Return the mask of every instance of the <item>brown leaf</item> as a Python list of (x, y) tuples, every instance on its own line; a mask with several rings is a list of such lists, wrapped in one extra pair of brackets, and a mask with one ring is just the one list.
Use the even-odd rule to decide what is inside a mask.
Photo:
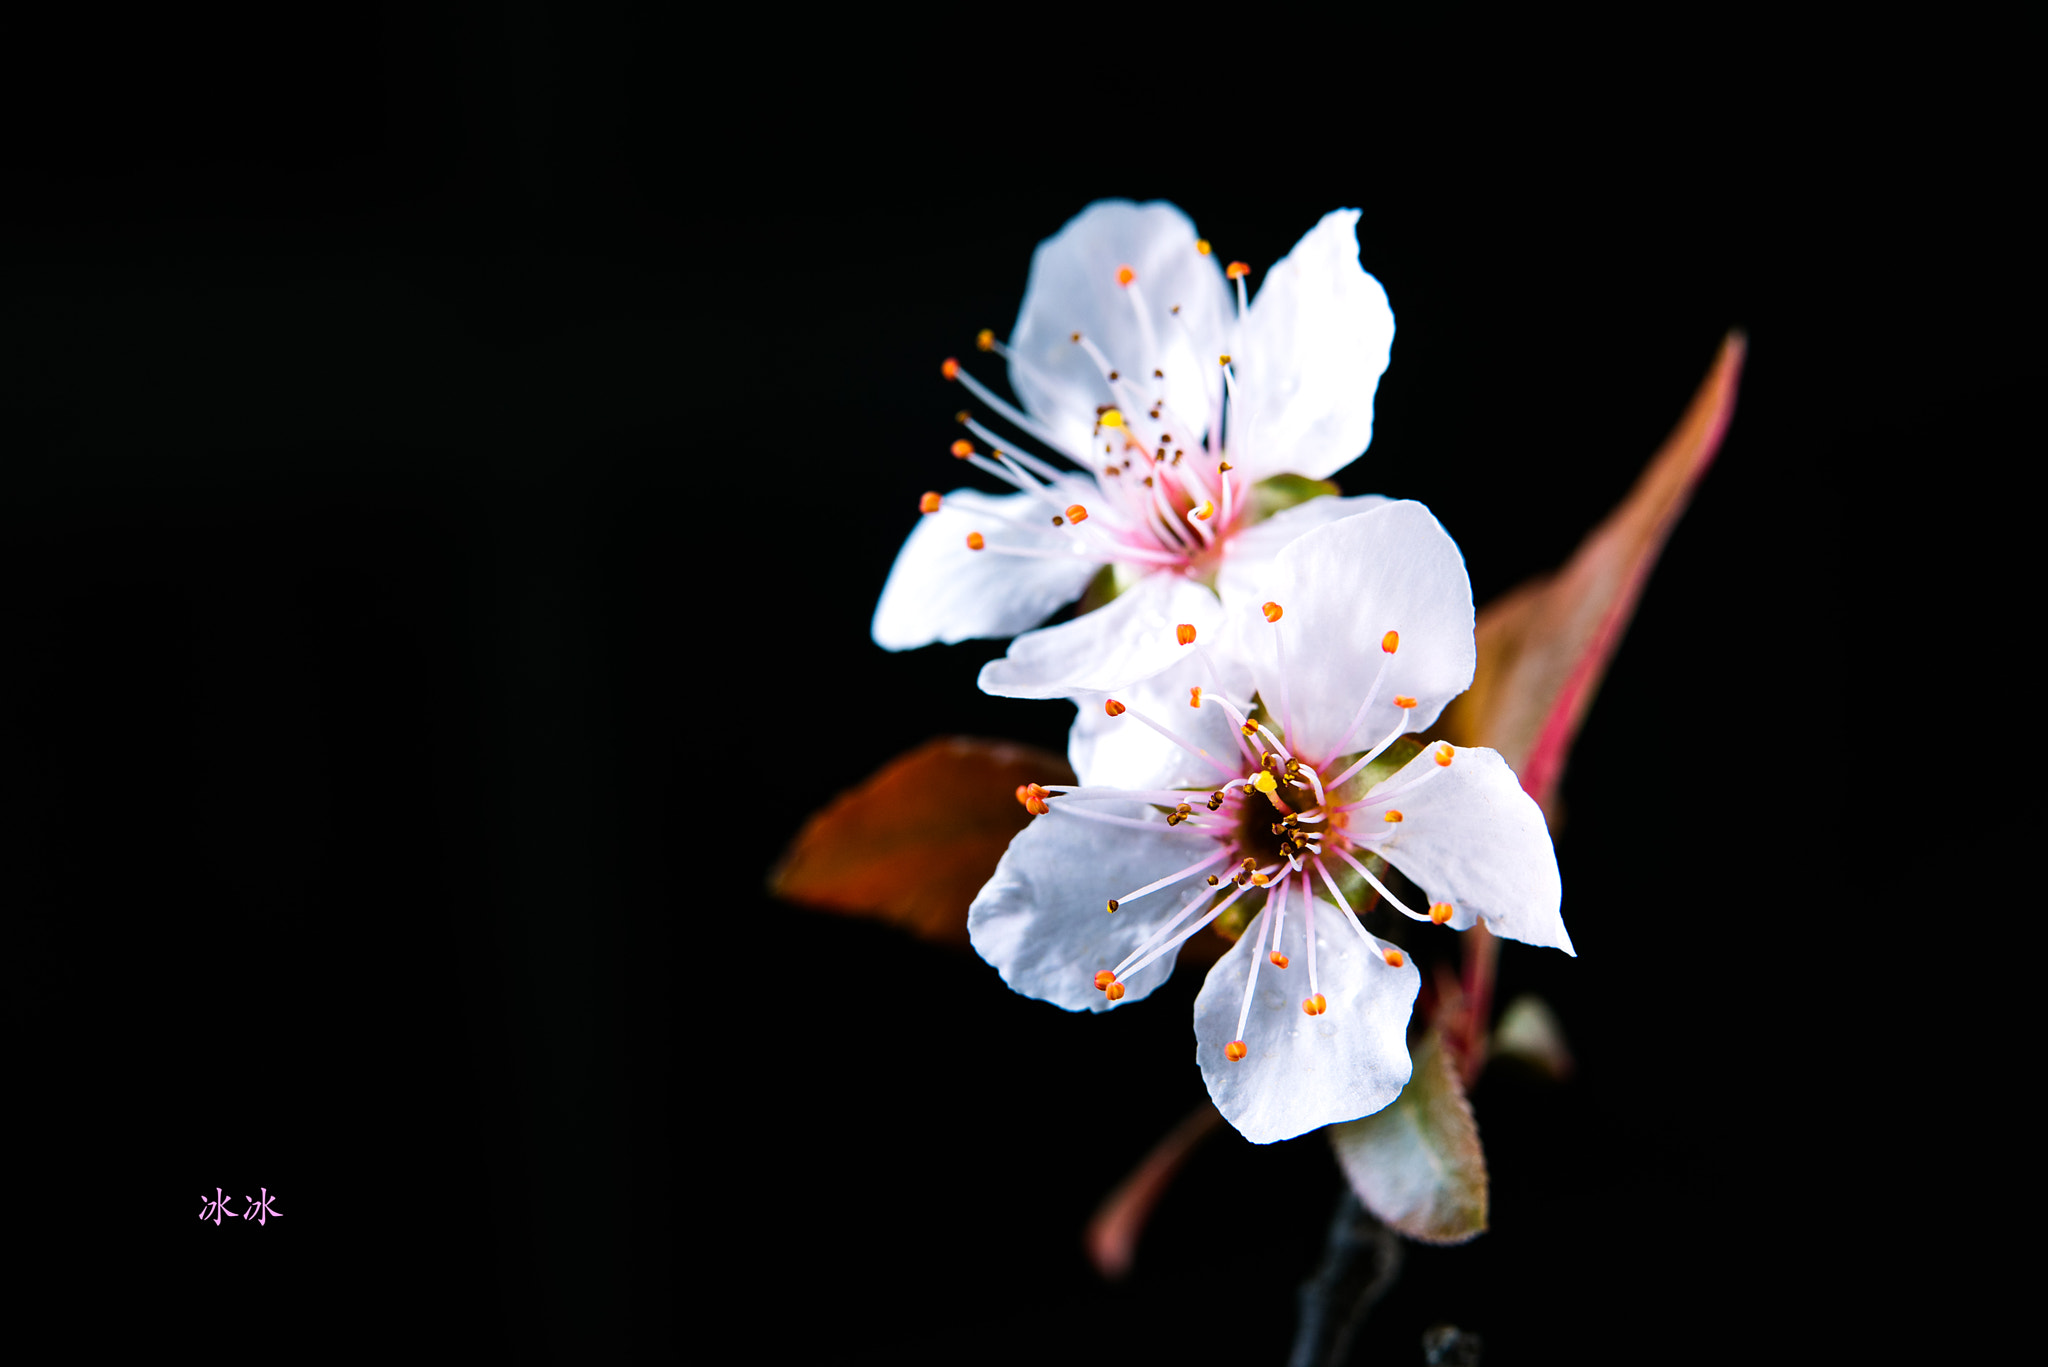
[(1062, 757), (1018, 743), (943, 736), (905, 753), (809, 819), (769, 878), (770, 892), (808, 907), (887, 920), (927, 939), (966, 946), (966, 911), (1011, 841), (1031, 818), (1014, 793), (1023, 783), (1072, 783), (1073, 774)]
[(1554, 822), (1556, 796), (1568, 753), (1668, 536), (1716, 452), (1732, 414), (1746, 346), (1742, 332), (1731, 332), (1684, 415), (1621, 504), (1588, 536), (1562, 570), (1524, 583), (1480, 611), (1477, 623), (1478, 666), (1473, 686), (1444, 712), (1438, 731), (1458, 744), (1490, 746), (1501, 753)]

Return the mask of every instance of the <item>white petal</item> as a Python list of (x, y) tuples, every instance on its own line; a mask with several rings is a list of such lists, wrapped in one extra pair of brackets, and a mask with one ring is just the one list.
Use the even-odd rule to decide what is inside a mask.
[[(1127, 788), (1217, 787), (1249, 768), (1238, 747), (1236, 725), (1217, 700), (1219, 694), (1244, 708), (1251, 691), (1249, 671), (1233, 657), (1202, 646), (1189, 651), (1160, 673), (1114, 693), (1127, 710), (1116, 718), (1107, 715), (1102, 699), (1092, 694), (1077, 700), (1081, 710), (1070, 733), (1068, 754), (1080, 783)], [(1137, 719), (1140, 712), (1231, 769), (1227, 775)], [(1204, 690), (1203, 705), (1194, 708), (1190, 689), (1199, 684)]]
[[(1561, 883), (1552, 843), (1541, 811), (1497, 751), (1456, 748), (1453, 762), (1414, 792), (1392, 799), (1404, 816), (1393, 837), (1379, 847), (1383, 856), (1432, 900), (1452, 903), (1454, 928), (1466, 929), (1481, 919), (1495, 934), (1530, 944), (1554, 947), (1576, 956), (1560, 915)], [(1391, 789), (1436, 765), (1433, 745), (1379, 787)]]
[[(1398, 645), (1371, 708), (1341, 748), (1346, 754), (1375, 745), (1400, 721), (1410, 733), (1428, 728), (1448, 701), (1469, 686), (1475, 671), (1474, 616), (1469, 581), (1458, 548), (1423, 505), (1397, 500), (1313, 530), (1291, 541), (1275, 560), (1274, 599), (1284, 610), (1280, 623), (1269, 625), (1254, 607), (1236, 607), (1231, 613), (1231, 645), (1252, 662), (1264, 702), (1289, 725), (1288, 745), (1318, 764), (1328, 762), (1386, 658), (1382, 640), (1389, 630), (1398, 632)], [(1396, 695), (1413, 696), (1418, 704), (1404, 713), (1392, 703)]]
[(1230, 348), (1244, 406), (1244, 443), (1231, 434), (1232, 461), (1243, 461), (1256, 478), (1285, 471), (1321, 478), (1337, 471), (1364, 451), (1371, 438), (1375, 387), (1388, 362), (1395, 323), (1382, 285), (1360, 267), (1355, 231), (1359, 210), (1339, 210), (1325, 216), (1265, 278)]
[(1345, 497), (1320, 496), (1279, 512), (1273, 517), (1236, 533), (1225, 544), (1215, 587), (1229, 612), (1246, 603), (1255, 609), (1272, 599), (1274, 566), (1279, 552), (1300, 536), (1316, 528), (1390, 502), (1380, 494)]
[[(1089, 444), (1099, 406), (1117, 401), (1096, 364), (1071, 335), (1082, 332), (1126, 376), (1138, 376), (1148, 401), (1162, 390), (1178, 419), (1196, 429), (1187, 436), (1197, 440), (1205, 430), (1217, 356), (1225, 350), (1230, 307), (1228, 290), (1215, 257), (1198, 253), (1194, 225), (1172, 204), (1105, 200), (1090, 206), (1036, 249), (1019, 317), (1010, 337), (1012, 386), (1026, 407), (1078, 451)], [(1135, 272), (1136, 297), (1116, 282), (1118, 269), (1127, 266)], [(1133, 300), (1142, 299), (1147, 315), (1141, 324)], [(1153, 369), (1164, 371), (1164, 381), (1153, 380)]]
[(1395, 969), (1327, 902), (1317, 905), (1318, 984), (1329, 1005), (1325, 1014), (1310, 1018), (1300, 1004), (1309, 996), (1305, 930), (1298, 897), (1291, 897), (1282, 948), (1292, 961), (1284, 971), (1262, 961), (1243, 1037), (1248, 1057), (1232, 1063), (1223, 1051), (1234, 1038), (1258, 926), (1250, 927), (1230, 952), (1212, 968), (1196, 1001), (1195, 1016), (1199, 1063), (1212, 1100), (1227, 1119), (1252, 1143), (1270, 1143), (1380, 1110), (1396, 1098), (1411, 1074), (1404, 1033), (1419, 986), (1419, 973), (1411, 959)]
[[(969, 907), (968, 922), (972, 945), (1015, 991), (1072, 1010), (1105, 1010), (1111, 1005), (1093, 983), (1095, 972), (1114, 968), (1178, 911), (1191, 891), (1209, 891), (1201, 874), (1151, 894), (1113, 914), (1106, 911), (1107, 901), (1200, 860), (1214, 846), (1199, 834), (1166, 826), (1161, 815), (1155, 833), (1054, 812), (1038, 817), (1012, 841), (992, 877)], [(1174, 955), (1166, 955), (1125, 981), (1125, 1003), (1148, 994), (1170, 976)], [(1143, 809), (1136, 804), (1098, 803), (1091, 807), (1133, 817)]]
[(1197, 627), (1197, 642), (1216, 639), (1222, 622), (1221, 605), (1211, 591), (1173, 572), (1155, 571), (1103, 607), (1062, 624), (1016, 637), (1004, 658), (987, 663), (979, 675), (979, 687), (992, 695), (1025, 698), (1057, 698), (1112, 691), (1157, 673), (1171, 665), (1190, 649), (1178, 643), (1175, 628), (1182, 623)]
[[(899, 552), (877, 605), (871, 629), (875, 642), (887, 650), (902, 650), (939, 642), (951, 644), (971, 638), (1007, 636), (1028, 629), (1080, 595), (1102, 564), (1083, 555), (1057, 559), (1019, 556), (967, 549), (966, 536), (976, 530), (991, 538), (1019, 539), (1016, 531), (988, 514), (997, 514), (1030, 524), (1041, 520), (1041, 505), (1029, 495), (996, 496), (961, 488), (945, 496), (938, 512), (922, 516)], [(1057, 546), (1055, 538), (1045, 537), (1045, 545)]]

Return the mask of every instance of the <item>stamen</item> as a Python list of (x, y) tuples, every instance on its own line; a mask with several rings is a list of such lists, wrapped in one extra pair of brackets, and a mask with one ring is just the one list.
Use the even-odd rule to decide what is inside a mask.
[(1415, 921), (1431, 921), (1431, 917), (1410, 909), (1390, 892), (1382, 882), (1346, 850), (1340, 847), (1333, 847), (1336, 854), (1350, 864), (1380, 896), (1402, 914)]
[(1276, 602), (1270, 601), (1263, 605), (1262, 610), (1266, 620), (1270, 623), (1277, 623), (1283, 615), (1283, 607)]
[(1113, 406), (1104, 410), (1098, 417), (1098, 426), (1114, 429), (1121, 429), (1125, 426), (1121, 411)]

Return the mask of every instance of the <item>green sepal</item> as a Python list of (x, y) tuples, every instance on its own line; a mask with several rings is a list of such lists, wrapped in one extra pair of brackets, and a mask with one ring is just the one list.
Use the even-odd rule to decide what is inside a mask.
[(1320, 496), (1341, 494), (1339, 486), (1332, 481), (1312, 479), (1298, 475), (1282, 474), (1259, 481), (1250, 488), (1250, 506), (1247, 521), (1255, 523), (1269, 518), (1280, 512)]

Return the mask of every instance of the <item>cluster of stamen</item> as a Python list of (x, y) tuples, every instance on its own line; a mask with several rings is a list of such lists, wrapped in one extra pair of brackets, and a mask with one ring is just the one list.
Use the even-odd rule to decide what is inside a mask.
[[(1203, 859), (1105, 903), (1109, 912), (1198, 875), (1203, 876), (1176, 914), (1158, 927), (1116, 967), (1097, 971), (1093, 982), (1111, 1003), (1122, 999), (1129, 977), (1170, 953), (1249, 894), (1260, 894), (1242, 933), (1257, 933), (1237, 1031), (1224, 1053), (1234, 1063), (1249, 1055), (1242, 1037), (1260, 963), (1285, 972), (1292, 962), (1279, 946), (1290, 904), (1298, 904), (1307, 932), (1309, 990), (1301, 1009), (1312, 1018), (1327, 1014), (1332, 1005), (1318, 987), (1315, 922), (1319, 905), (1326, 917), (1334, 906), (1389, 968), (1403, 967), (1405, 955), (1371, 937), (1337, 881), (1347, 868), (1397, 912), (1419, 922), (1445, 924), (1454, 914), (1449, 902), (1433, 902), (1424, 913), (1406, 906), (1366, 864), (1406, 819), (1390, 800), (1408, 794), (1453, 762), (1456, 751), (1442, 742), (1430, 748), (1435, 763), (1396, 783), (1381, 783), (1364, 797), (1345, 799), (1338, 791), (1404, 734), (1415, 698), (1395, 693), (1392, 700), (1402, 717), (1392, 731), (1326, 778), (1321, 765), (1288, 749), (1284, 716), (1277, 719), (1211, 690), (1193, 687), (1190, 706), (1221, 706), (1232, 721), (1243, 764), (1235, 769), (1175, 733), (1171, 727), (1112, 698), (1103, 707), (1111, 719), (1129, 714), (1215, 768), (1226, 780), (1208, 792), (1027, 784), (1017, 788), (1018, 799), (1036, 816), (1051, 810), (1050, 799), (1063, 798), (1058, 809), (1076, 817), (1156, 831), (1156, 821), (1093, 810), (1096, 801), (1138, 801), (1164, 813), (1167, 827), (1199, 830), (1213, 842)], [(1382, 639), (1382, 663), (1349, 728), (1331, 748), (1342, 754), (1377, 694), (1399, 645), (1399, 632), (1387, 631)], [(1278, 602), (1262, 607), (1266, 622), (1278, 624), (1284, 615)], [(1194, 629), (1182, 625), (1176, 639), (1190, 643)]]
[[(1052, 530), (1004, 515), (986, 514), (995, 525), (974, 528), (965, 539), (968, 550), (1031, 557), (1085, 556), (1101, 563), (1128, 563), (1144, 570), (1185, 567), (1208, 556), (1240, 522), (1249, 500), (1245, 476), (1234, 473), (1223, 444), (1226, 410), (1242, 401), (1229, 356), (1219, 357), (1219, 379), (1204, 379), (1206, 412), (1176, 413), (1167, 397), (1156, 354), (1148, 374), (1126, 368), (1077, 331), (1069, 342), (1087, 352), (1114, 398), (1097, 407), (1091, 439), (1079, 448), (989, 389), (951, 357), (942, 362), (943, 377), (961, 384), (1006, 423), (1073, 467), (1067, 469), (1009, 442), (964, 410), (956, 417), (987, 450), (965, 436), (951, 443), (953, 455), (1044, 504)], [(1116, 267), (1114, 277), (1134, 311), (1145, 350), (1163, 352), (1140, 282), (1130, 265)], [(1003, 357), (1016, 373), (1035, 374), (1035, 365), (984, 329), (976, 336), (976, 349)], [(1235, 283), (1240, 315), (1246, 307), (1246, 263), (1232, 262), (1225, 275)], [(929, 515), (945, 505), (938, 493), (925, 493), (919, 511)], [(1180, 308), (1174, 304), (1169, 315), (1178, 327)], [(1201, 255), (1211, 254), (1206, 241), (1196, 243)]]

